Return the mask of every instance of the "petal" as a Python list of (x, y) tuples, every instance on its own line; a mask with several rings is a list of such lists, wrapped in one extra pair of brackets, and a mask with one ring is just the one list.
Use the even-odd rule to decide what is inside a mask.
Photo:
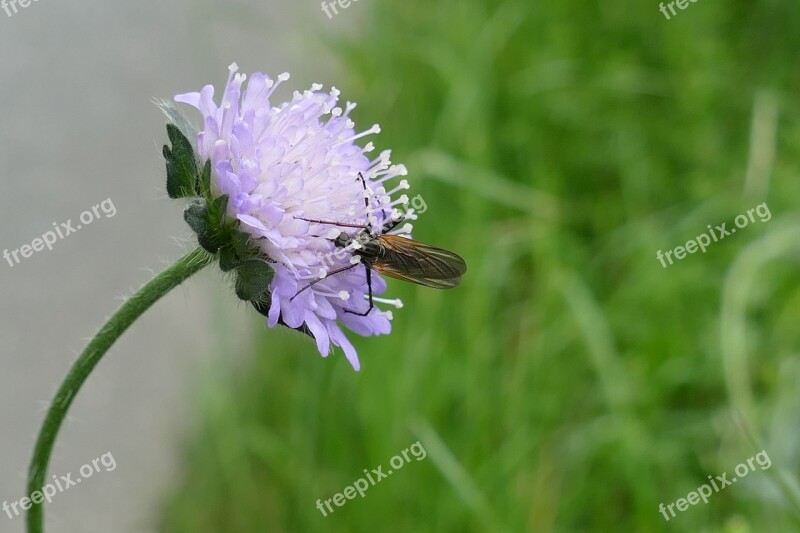
[(327, 357), (330, 352), (330, 338), (327, 329), (314, 313), (308, 313), (306, 317), (306, 323), (316, 342), (318, 350), (323, 357)]
[(334, 323), (328, 323), (328, 331), (333, 344), (342, 347), (346, 357), (355, 371), (360, 371), (360, 363), (358, 359), (356, 350), (338, 326)]

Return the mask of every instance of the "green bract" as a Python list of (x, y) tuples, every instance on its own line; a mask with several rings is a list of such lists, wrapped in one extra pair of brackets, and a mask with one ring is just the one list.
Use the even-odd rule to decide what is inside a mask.
[(167, 179), (166, 188), (170, 198), (192, 198), (184, 213), (184, 219), (197, 236), (200, 247), (217, 256), (221, 271), (235, 273), (235, 293), (240, 299), (254, 304), (258, 308), (269, 307), (269, 287), (275, 272), (270, 265), (271, 260), (263, 255), (248, 234), (238, 229), (239, 221), (227, 217), (228, 195), (214, 196), (211, 185), (211, 160), (200, 163), (186, 134), (192, 132), (191, 127), (184, 119), (181, 123), (180, 115), (165, 102), (157, 103), (172, 122), (167, 124), (167, 132), (171, 147), (164, 144), (163, 151), (166, 165)]

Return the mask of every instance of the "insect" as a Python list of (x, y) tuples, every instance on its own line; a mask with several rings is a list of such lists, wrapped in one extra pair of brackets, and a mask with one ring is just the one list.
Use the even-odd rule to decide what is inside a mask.
[[(353, 269), (361, 262), (365, 267), (368, 290), (369, 307), (364, 313), (345, 309), (349, 313), (365, 317), (374, 308), (372, 286), (372, 270), (389, 277), (437, 289), (446, 289), (458, 286), (467, 269), (465, 261), (458, 254), (397, 235), (388, 234), (404, 221), (406, 215), (402, 214), (398, 218), (393, 217), (379, 231), (375, 231), (370, 221), (365, 226), (312, 219), (300, 218), (309, 222), (360, 229), (356, 233), (341, 232), (333, 241), (336, 248), (345, 248), (358, 244), (351, 252), (360, 258), (359, 262), (331, 271), (322, 278), (314, 281), (299, 290), (292, 299), (315, 284), (333, 275)], [(359, 172), (359, 178), (366, 192), (367, 188), (363, 175)], [(365, 206), (369, 211), (369, 201), (365, 195)]]

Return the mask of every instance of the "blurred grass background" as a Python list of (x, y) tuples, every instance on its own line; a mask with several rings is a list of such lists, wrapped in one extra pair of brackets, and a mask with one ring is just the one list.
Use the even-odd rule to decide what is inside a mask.
[[(470, 266), (462, 288), (444, 293), (390, 281), (390, 293), (405, 300), (389, 337), (355, 339), (364, 369), (355, 374), (340, 353), (324, 361), (301, 335), (267, 330), (255, 313), (227, 307), (218, 312), (250, 316), (257, 349), (241, 364), (211, 369), (198, 388), (198, 427), (185, 449), (185, 477), (164, 506), (162, 532), (359, 531), (405, 532), (540, 531), (798, 531), (800, 415), (798, 217), (800, 142), (800, 3), (775, 0), (696, 2), (666, 21), (655, 2), (424, 0), (363, 1), (338, 17), (363, 16), (353, 40), (335, 42), (348, 98), (360, 102), (354, 118), (363, 127), (379, 120), (383, 129), (375, 144), (409, 167), (413, 194), (421, 194), (429, 206), (416, 225), (415, 238), (461, 252)], [(658, 510), (764, 448), (773, 468), (757, 472), (666, 522)], [(419, 439), (429, 453), (326, 517), (314, 507)], [(669, 250), (765, 201), (773, 215), (664, 270), (655, 252)], [(224, 331), (216, 348), (225, 351)]]

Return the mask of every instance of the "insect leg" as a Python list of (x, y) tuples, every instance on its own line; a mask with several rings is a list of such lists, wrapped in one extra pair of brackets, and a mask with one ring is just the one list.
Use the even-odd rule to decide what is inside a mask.
[(382, 233), (384, 234), (389, 232), (406, 220), (406, 216), (403, 212), (397, 220), (390, 218), (390, 220), (384, 227)]
[(296, 292), (295, 295), (290, 298), (290, 302), (301, 293), (316, 284), (326, 279), (331, 276), (351, 269), (358, 265), (360, 263), (354, 263), (354, 264), (334, 270), (330, 272), (324, 277), (313, 281), (301, 289)]
[(299, 217), (293, 217), (296, 219), (303, 220), (309, 222), (329, 225), (347, 227), (355, 228), (364, 229), (364, 226), (360, 225), (344, 223), (331, 221), (326, 221), (314, 219), (310, 219)]
[[(364, 194), (365, 209), (367, 217), (367, 224), (366, 229), (369, 229), (370, 234), (375, 235), (372, 225), (372, 215), (369, 202), (368, 195)], [(358, 172), (359, 180), (361, 181), (364, 192), (367, 193), (368, 189), (366, 185), (365, 179), (362, 172)]]
[[(362, 184), (362, 186), (365, 192), (368, 190), (365, 181), (365, 179), (362, 172), (358, 172), (358, 175), (360, 180)], [(367, 196), (365, 195), (364, 197), (365, 207), (369, 212), (369, 202)]]
[(367, 316), (371, 311), (374, 307), (371, 274), (372, 271), (370, 266), (366, 262), (364, 264), (366, 271), (366, 278), (368, 287), (368, 291), (369, 307), (366, 312), (362, 312), (364, 313), (348, 310), (343, 310), (347, 313), (354, 314), (360, 316)]
[[(368, 200), (365, 194), (365, 206), (367, 210), (368, 220), (372, 212)], [(358, 175), (364, 189), (366, 191), (368, 190), (365, 181), (363, 174), (359, 171)], [(381, 203), (380, 205), (380, 210), (382, 214), (382, 220), (386, 221), (388, 217), (385, 209)], [(369, 220), (368, 225), (369, 232), (373, 235), (379, 235), (374, 230), (372, 226), (372, 222), (373, 221)], [(390, 230), (383, 228), (380, 234), (385, 233)], [(398, 221), (397, 223), (393, 223), (390, 229), (400, 223)], [(385, 228), (386, 224), (384, 221), (383, 225)]]

